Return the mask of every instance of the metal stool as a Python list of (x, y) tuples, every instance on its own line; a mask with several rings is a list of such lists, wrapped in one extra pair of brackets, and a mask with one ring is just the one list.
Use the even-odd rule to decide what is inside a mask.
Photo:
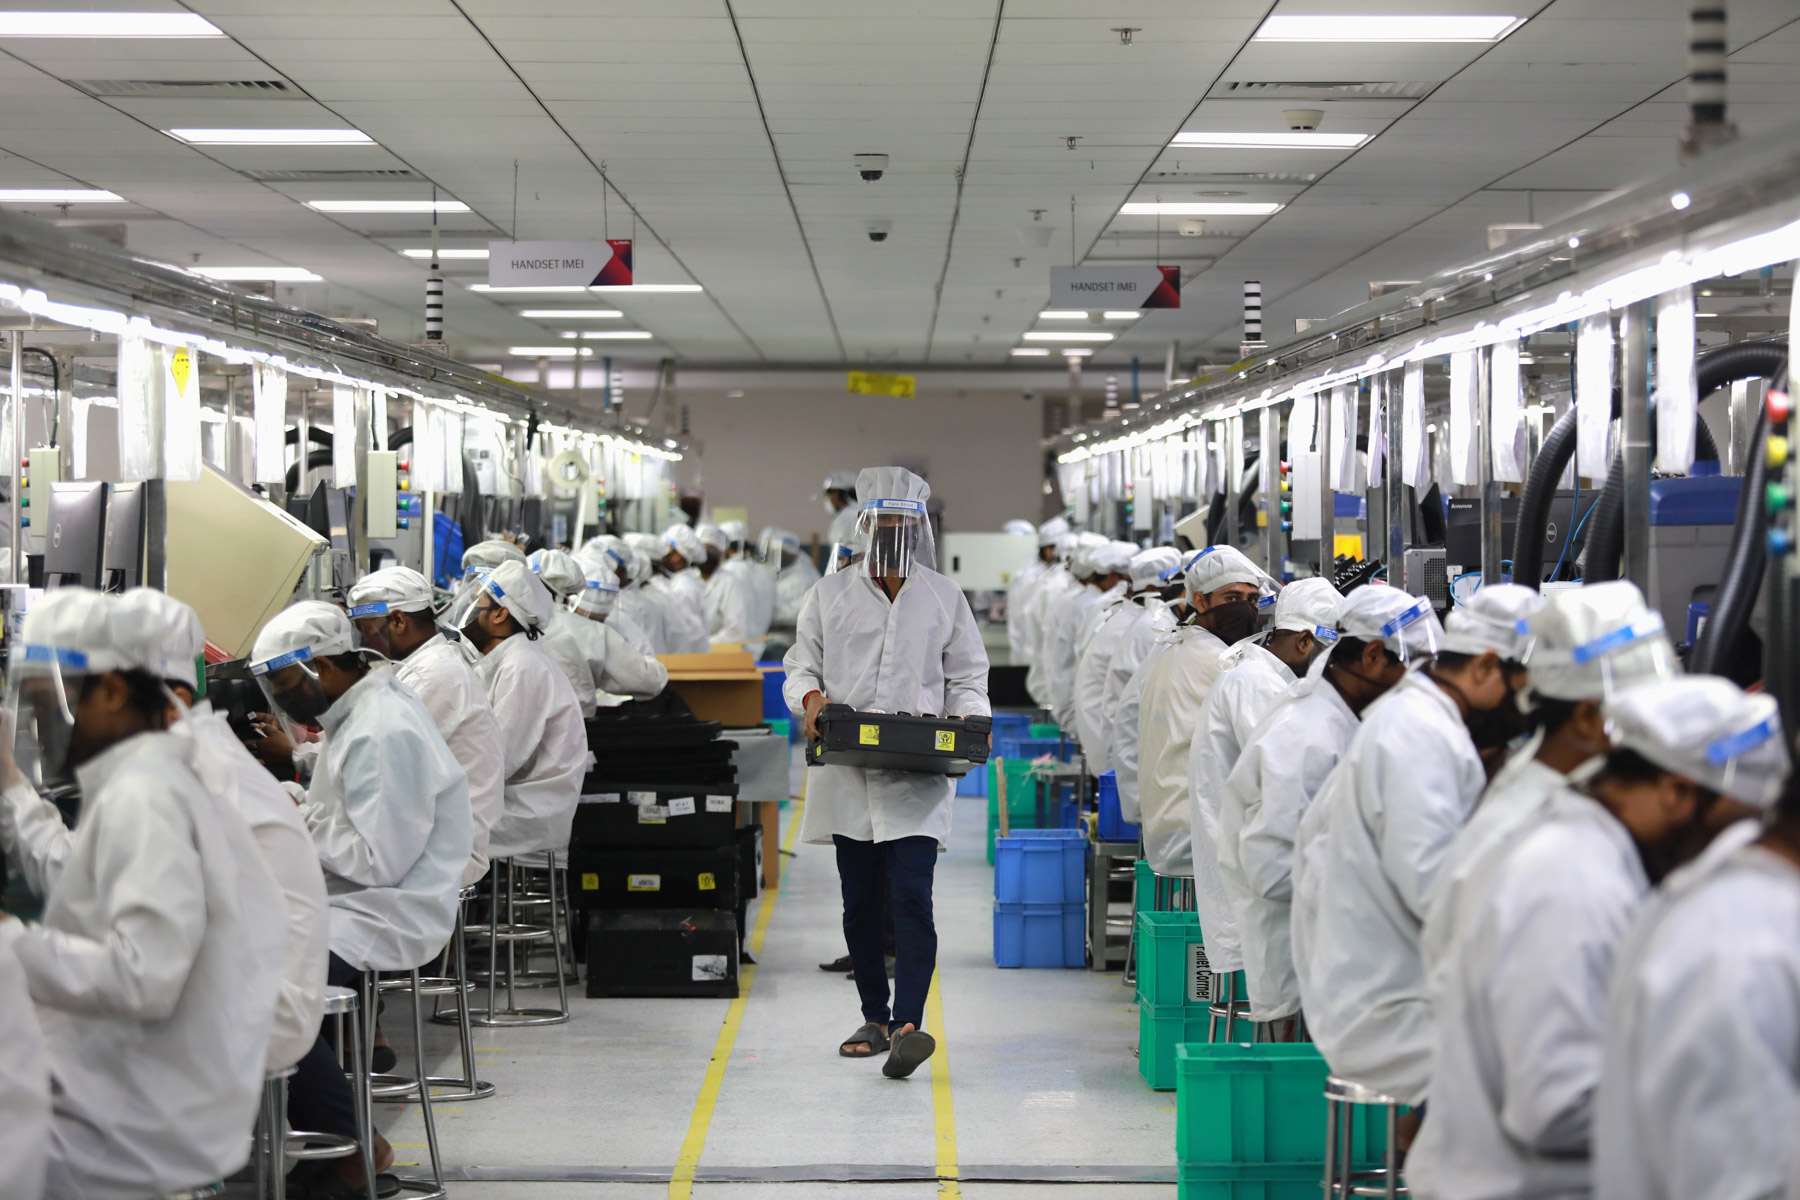
[[(1153, 872), (1152, 912), (1196, 912), (1195, 884), (1192, 877), (1167, 875)], [(1137, 924), (1134, 914), (1122, 983), (1125, 987), (1135, 985), (1136, 973)]]
[[(477, 888), (470, 886), (461, 889), (454, 932), (441, 960), (440, 970), (448, 973), (448, 977), (429, 978), (422, 981), (427, 995), (437, 997), (431, 1019), (434, 1024), (457, 1025), (463, 1073), (461, 1078), (429, 1077), (428, 1082), (436, 1091), (436, 1100), (470, 1100), (486, 1098), (495, 1092), (494, 1084), (477, 1079), (473, 1055), (471, 1020), (469, 998), (474, 986), (468, 978), (465, 921), (467, 905), (476, 896)], [(413, 1080), (407, 1080), (392, 1094), (377, 1088), (377, 1099), (410, 1095), (417, 1085)], [(456, 996), (454, 1012), (441, 1011), (441, 998), (445, 995)]]
[(1211, 976), (1208, 1035), (1207, 1042), (1214, 1043), (1233, 1041), (1234, 1022), (1240, 1020), (1248, 1022), (1250, 1006), (1248, 1000), (1237, 996), (1237, 972), (1223, 973), (1213, 972)]
[[(515, 923), (517, 869), (512, 859), (497, 861), (489, 875), (492, 882), (489, 919), (485, 925), (468, 927), (467, 932), (474, 936), (486, 935), (488, 956), (486, 976), (487, 1006), (471, 1008), (471, 1024), (486, 1027), (536, 1026), (563, 1023), (570, 1019), (566, 973), (563, 969), (561, 944), (566, 931), (562, 906), (556, 902), (562, 891), (557, 851), (546, 854), (551, 878), (552, 901), (549, 926), (526, 926)], [(515, 995), (517, 983), (515, 949), (516, 944), (551, 941), (557, 963), (558, 1008), (519, 1008)], [(506, 1005), (500, 1008), (497, 995), (501, 981), (500, 950), (503, 943), (505, 950), (504, 982)], [(506, 892), (504, 924), (501, 919), (502, 891)]]
[[(284, 1125), (286, 1106), (287, 1081), (297, 1070), (291, 1065), (266, 1074), (253, 1137), (252, 1148), (257, 1197), (285, 1200), (286, 1188), (286, 1174)], [(343, 1148), (342, 1156), (347, 1157), (359, 1148), (354, 1141)], [(333, 1141), (349, 1141), (334, 1137)]]
[[(1327, 1200), (1336, 1197), (1382, 1197), (1390, 1200), (1411, 1195), (1401, 1181), (1396, 1140), (1397, 1115), (1402, 1102), (1395, 1098), (1342, 1078), (1331, 1076), (1327, 1079), (1324, 1095), (1327, 1103), (1325, 1159), (1323, 1193)], [(1355, 1109), (1364, 1106), (1378, 1106), (1384, 1109), (1385, 1129), (1384, 1163), (1381, 1168), (1358, 1169), (1355, 1163)]]
[[(430, 1200), (439, 1200), (446, 1195), (434, 1119), (430, 1086), (420, 1088), (409, 1079), (406, 1084), (418, 1106), (424, 1127), (432, 1171), (430, 1179), (400, 1179), (401, 1190)], [(377, 994), (383, 987), (374, 971), (366, 971), (360, 978), (360, 990), (365, 1026), (364, 1045), (373, 1046)], [(414, 1079), (427, 1079), (423, 1043), (423, 1002), (417, 1000), (413, 1007), (413, 1055), (415, 1070)], [(393, 1083), (390, 1077), (372, 1075), (367, 1058), (358, 1063), (358, 1073), (361, 1078), (359, 1101), (369, 1116), (368, 1125), (372, 1126), (373, 1087), (377, 1077)], [(406, 978), (394, 981), (418, 997), (423, 991), (418, 970), (414, 968), (406, 973)], [(371, 1169), (371, 1200), (376, 1200)]]
[[(555, 938), (555, 948), (561, 957), (561, 969), (568, 978), (577, 978), (580, 972), (575, 959), (575, 923), (564, 871), (558, 869), (555, 854), (521, 856), (513, 861), (520, 874), (521, 881), (512, 894), (512, 906), (532, 916), (534, 911), (549, 907), (561, 917), (561, 929), (566, 936)], [(525, 959), (511, 975), (516, 985), (547, 986), (559, 978), (555, 970), (532, 967), (538, 942), (528, 940), (524, 943)], [(551, 925), (554, 932), (557, 924), (553, 918)]]
[[(369, 1071), (363, 1023), (357, 1016), (361, 1004), (358, 991), (329, 985), (325, 990), (323, 1014), (334, 1019), (340, 1058), (348, 1046), (350, 1066), (347, 1073), (355, 1101), (359, 1131), (357, 1139), (335, 1134), (290, 1131), (284, 1140), (284, 1154), (275, 1156), (272, 1149), (274, 1137), (266, 1131), (280, 1131), (286, 1112), (286, 1079), (294, 1073), (292, 1067), (270, 1076), (265, 1086), (259, 1129), (271, 1143), (266, 1157), (262, 1137), (257, 1142), (259, 1195), (271, 1194), (279, 1200), (285, 1195), (286, 1159), (307, 1161), (345, 1158), (361, 1153), (368, 1200), (378, 1200), (373, 1143), (373, 1117), (369, 1088)], [(265, 1169), (272, 1168), (273, 1192), (265, 1193), (261, 1187)]]

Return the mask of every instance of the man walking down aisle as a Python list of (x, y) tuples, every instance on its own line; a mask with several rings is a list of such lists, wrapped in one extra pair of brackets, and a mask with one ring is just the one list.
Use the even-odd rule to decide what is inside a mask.
[[(794, 645), (786, 656), (785, 699), (812, 737), (823, 705), (838, 702), (859, 711), (976, 716), (988, 714), (986, 651), (966, 599), (954, 583), (938, 573), (926, 510), (929, 488), (923, 480), (900, 467), (867, 468), (858, 476), (859, 532), (868, 536), (869, 553), (859, 568), (835, 572), (815, 585), (802, 607)], [(926, 997), (935, 968), (937, 941), (932, 912), (932, 883), (940, 843), (948, 838), (955, 784), (948, 776), (841, 766), (810, 767), (802, 835), (809, 844), (835, 844), (844, 904), (844, 926), (865, 1022), (838, 1046), (843, 1057), (870, 1058), (887, 1049), (884, 1074), (896, 1078), (908, 1076), (935, 1051), (935, 1041), (922, 1030)], [(885, 870), (895, 922), (895, 971), (892, 1006), (883, 955), (882, 905), (874, 887)]]

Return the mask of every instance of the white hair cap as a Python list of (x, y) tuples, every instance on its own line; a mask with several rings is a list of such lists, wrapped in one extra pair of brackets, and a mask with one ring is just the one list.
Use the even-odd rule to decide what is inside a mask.
[(1076, 535), (1075, 546), (1070, 555), (1069, 570), (1079, 580), (1083, 580), (1093, 573), (1091, 558), (1094, 551), (1109, 544), (1110, 540), (1099, 534), (1085, 531)]
[(1091, 550), (1088, 558), (1089, 568), (1092, 575), (1126, 574), (1129, 570), (1132, 558), (1137, 554), (1138, 548), (1132, 543), (1115, 541), (1106, 543)]
[(1790, 765), (1776, 700), (1765, 694), (1748, 695), (1728, 680), (1714, 676), (1698, 675), (1651, 681), (1624, 691), (1605, 705), (1609, 735), (1615, 747), (1631, 749), (1657, 766), (1754, 807), (1767, 809), (1777, 801)]
[(822, 486), (823, 491), (838, 491), (855, 492), (858, 488), (859, 478), (857, 472), (841, 470), (832, 472), (826, 478)]
[(731, 536), (719, 525), (711, 523), (702, 523), (694, 530), (702, 546), (718, 550), (722, 555), (729, 550), (732, 540)]
[[(320, 601), (300, 601), (277, 613), (258, 634), (250, 658), (251, 671), (257, 675), (311, 660), (350, 652), (355, 645), (350, 621), (344, 611), (331, 604)], [(518, 570), (524, 570), (523, 564), (511, 564)]]
[[(1328, 643), (1337, 641), (1337, 624), (1345, 600), (1328, 579), (1314, 577), (1288, 583), (1272, 600), (1273, 614), (1271, 628), (1276, 630), (1313, 633), (1321, 641)], [(1264, 597), (1261, 604), (1269, 604), (1272, 598)]]
[(873, 500), (901, 500), (923, 503), (930, 499), (930, 489), (925, 480), (909, 470), (896, 466), (864, 468), (856, 477), (855, 486), (858, 503), (865, 504)]
[(1498, 584), (1479, 588), (1470, 599), (1452, 611), (1445, 622), (1441, 650), (1472, 655), (1494, 651), (1503, 660), (1524, 664), (1530, 656), (1531, 638), (1529, 619), (1545, 602), (1539, 593), (1522, 585)]
[(719, 523), (719, 527), (730, 543), (742, 544), (748, 540), (748, 527), (745, 522), (736, 520), (728, 520)]
[(1220, 544), (1202, 548), (1194, 553), (1184, 565), (1186, 587), (1190, 596), (1204, 596), (1231, 584), (1248, 584), (1261, 589), (1274, 586), (1272, 579), (1235, 547)]
[(576, 560), (566, 552), (554, 549), (545, 549), (534, 552), (529, 559), (529, 566), (554, 596), (564, 600), (584, 589), (586, 585), (586, 574)]
[(1157, 546), (1138, 551), (1129, 561), (1130, 586), (1134, 593), (1158, 587), (1164, 575), (1179, 568), (1181, 554), (1171, 546)]
[(673, 523), (664, 531), (661, 539), (665, 548), (658, 557), (664, 557), (670, 549), (679, 554), (690, 564), (695, 564), (705, 560), (705, 552), (701, 540), (695, 531), (686, 524)]
[(1337, 625), (1340, 634), (1364, 641), (1380, 641), (1395, 655), (1408, 662), (1435, 654), (1443, 635), (1443, 629), (1428, 598), (1415, 596), (1399, 588), (1373, 583), (1356, 589), (1342, 602)]
[(206, 639), (198, 616), (190, 606), (164, 592), (145, 587), (129, 589), (117, 598), (115, 620), (121, 634), (130, 639), (135, 631), (142, 631), (149, 639), (147, 659), (155, 659), (145, 666), (160, 678), (181, 684), (199, 694), (204, 673)]
[(541, 630), (548, 625), (554, 606), (549, 590), (524, 562), (506, 562), (479, 576), (477, 585), (502, 604), (524, 630)]
[(1069, 523), (1063, 517), (1059, 516), (1044, 522), (1037, 527), (1038, 543), (1040, 547), (1060, 545), (1062, 538), (1070, 533)]
[(490, 538), (468, 548), (462, 557), (461, 566), (465, 572), (473, 567), (492, 567), (507, 561), (514, 561), (522, 564), (526, 562), (526, 556), (515, 544), (500, 538)]
[(1529, 666), (1529, 688), (1540, 696), (1566, 700), (1601, 699), (1642, 682), (1668, 678), (1674, 674), (1674, 652), (1660, 615), (1648, 608), (1640, 591), (1629, 581), (1617, 580), (1587, 585), (1550, 596), (1528, 621), (1535, 642)]
[(389, 612), (416, 612), (432, 610), (434, 597), (431, 585), (418, 571), (402, 566), (392, 566), (369, 573), (352, 586), (346, 597), (349, 618), (382, 616)]

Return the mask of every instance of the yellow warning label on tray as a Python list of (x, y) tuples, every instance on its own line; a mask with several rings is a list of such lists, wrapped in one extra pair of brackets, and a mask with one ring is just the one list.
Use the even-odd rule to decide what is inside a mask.
[(632, 892), (655, 892), (661, 890), (661, 884), (660, 875), (650, 874), (635, 875), (628, 875), (628, 890)]
[(859, 743), (865, 745), (879, 745), (879, 725), (864, 724), (859, 727)]
[(581, 886), (584, 891), (593, 891), (599, 889), (599, 878), (597, 874), (593, 873), (584, 873), (581, 877)]
[(948, 751), (953, 752), (955, 748), (955, 731), (941, 730), (935, 732), (935, 748), (940, 751)]
[(174, 351), (170, 359), (169, 369), (178, 391), (183, 394), (187, 393), (189, 380), (192, 374), (193, 363), (192, 354), (188, 348), (182, 347)]
[(705, 891), (716, 890), (717, 887), (715, 875), (711, 873), (701, 873), (698, 877), (697, 884), (698, 890)]

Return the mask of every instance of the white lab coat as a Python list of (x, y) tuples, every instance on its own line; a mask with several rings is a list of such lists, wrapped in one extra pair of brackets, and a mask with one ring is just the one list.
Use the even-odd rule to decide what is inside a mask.
[(37, 1200), (42, 1193), (51, 1123), (50, 1070), (45, 1042), (30, 995), (23, 968), (0, 933), (0, 1163), (5, 1163), (5, 1195), (11, 1200)]
[(1115, 658), (1132, 654), (1141, 648), (1142, 657), (1127, 677), (1118, 697), (1109, 744), (1109, 754), (1119, 795), (1123, 821), (1141, 825), (1142, 816), (1139, 789), (1139, 763), (1141, 743), (1141, 705), (1144, 682), (1155, 662), (1173, 646), (1178, 629), (1171, 611), (1165, 609), (1161, 620), (1154, 612), (1150, 620), (1134, 628)]
[(1221, 659), (1228, 645), (1199, 624), (1179, 629), (1168, 651), (1157, 658), (1146, 674), (1141, 693), (1138, 785), (1145, 856), (1154, 872), (1167, 876), (1192, 876), (1195, 870), (1188, 790), (1189, 755), (1203, 704), (1222, 671)]
[(661, 605), (665, 626), (670, 638), (671, 652), (685, 654), (706, 653), (710, 650), (704, 593), (697, 585), (697, 574), (685, 570), (674, 575), (657, 576), (648, 585), (648, 591)]
[(1142, 604), (1127, 601), (1111, 608), (1079, 659), (1075, 681), (1075, 705), (1076, 729), (1091, 773), (1097, 774), (1111, 767), (1109, 736), (1111, 724), (1105, 703), (1108, 672), (1117, 649), (1132, 627), (1148, 619), (1148, 613)]
[(834, 512), (830, 520), (828, 531), (828, 546), (847, 544), (854, 540), (860, 511), (859, 506), (853, 501)]
[(1058, 610), (1061, 600), (1085, 587), (1074, 579), (1064, 564), (1058, 563), (1049, 569), (1034, 588), (1027, 602), (1024, 633), (1031, 655), (1026, 678), (1027, 690), (1034, 702), (1044, 709), (1052, 708), (1049, 653), (1054, 614)]
[(414, 650), (407, 658), (394, 664), (396, 675), (420, 700), (467, 778), (472, 821), (472, 852), (461, 874), (461, 886), (469, 886), (485, 876), (489, 866), (488, 849), (491, 830), (503, 810), (502, 748), (499, 724), (472, 663), (464, 654), (467, 643), (453, 644), (438, 634)]
[(1615, 949), (1650, 887), (1639, 853), (1626, 828), (1594, 799), (1564, 787), (1465, 889), (1463, 927), (1432, 988), (1436, 1043), (1427, 1120), (1406, 1161), (1406, 1182), (1419, 1200), (1510, 1200), (1515, 1197), (1587, 1196), (1591, 1189), (1589, 1161), (1594, 1093), (1599, 1081), (1602, 1033)]
[(637, 618), (625, 611), (615, 603), (614, 609), (606, 618), (606, 623), (609, 628), (635, 650), (649, 656), (655, 656), (657, 652), (653, 643)]
[(1595, 1115), (1594, 1176), (1597, 1200), (1689, 1200), (1779, 1196), (1786, 1177), (1800, 1111), (1800, 876), (1790, 862), (1744, 840), (1755, 836), (1755, 822), (1744, 822), (1720, 836), (1697, 863), (1669, 878), (1640, 913), (1615, 960)]
[(735, 573), (724, 569), (726, 564), (721, 564), (710, 579), (704, 580), (704, 596), (707, 612), (710, 642), (714, 644), (741, 644), (753, 641), (754, 609), (749, 583)]
[(607, 625), (561, 608), (553, 611), (550, 625), (539, 642), (563, 671), (574, 689), (583, 719), (593, 716), (596, 710), (596, 690), (646, 700), (661, 692), (667, 681), (667, 669), (658, 659), (640, 654), (609, 630)]
[[(241, 815), (206, 791), (187, 764), (187, 745), (166, 732), (147, 732), (117, 742), (76, 769), (83, 796), (83, 814), (37, 926), (0, 919), (0, 944), (9, 944), (23, 967), (46, 1042), (54, 1088), (46, 1195), (90, 1200), (140, 1200), (219, 1179), (245, 1163), (281, 981), (287, 919), (284, 902)], [(21, 784), (5, 794), (8, 805), (38, 798)]]
[[(802, 608), (795, 641), (785, 658), (785, 700), (797, 720), (811, 691), (860, 711), (967, 716), (988, 715), (988, 657), (968, 602), (954, 582), (934, 571), (917, 567), (890, 602), (870, 576), (858, 571), (842, 571), (820, 580)], [(869, 770), (846, 766), (808, 767), (806, 808), (801, 833), (807, 843), (830, 844), (835, 834), (861, 841), (885, 842), (911, 836), (930, 836), (942, 844), (948, 839), (955, 782), (949, 777), (917, 772)]]
[(1295, 969), (1291, 927), (1295, 841), (1302, 817), (1343, 757), (1361, 722), (1329, 679), (1311, 676), (1295, 684), (1252, 734), (1227, 780), (1219, 821), (1221, 876), (1237, 914), (1250, 1015), (1254, 1021), (1276, 1021), (1300, 1013), (1301, 997)]
[(672, 653), (674, 644), (667, 630), (661, 602), (646, 590), (644, 586), (635, 584), (621, 589), (611, 620), (620, 617), (625, 619), (621, 629), (630, 637), (629, 630), (633, 626), (642, 633), (648, 652), (657, 655)]
[(1334, 1073), (1413, 1104), (1426, 1098), (1433, 1038), (1429, 999), (1419, 945), (1422, 924), (1444, 856), (1480, 796), (1487, 777), (1455, 701), (1426, 675), (1414, 672), (1370, 707), (1339, 766), (1301, 819), (1295, 853), (1292, 922), (1294, 958), (1308, 1027)]
[(1011, 664), (1029, 666), (1034, 655), (1035, 645), (1029, 634), (1028, 607), (1033, 590), (1039, 585), (1051, 565), (1034, 558), (1009, 580), (1006, 592), (1006, 608), (1008, 643)]
[(188, 761), (208, 792), (242, 816), (271, 876), (282, 892), (286, 918), (286, 935), (280, 991), (265, 1066), (272, 1071), (295, 1064), (309, 1051), (318, 1037), (326, 983), (329, 924), (325, 880), (309, 831), (291, 797), (233, 733), (225, 717), (203, 700), (171, 728), (172, 735), (187, 746)]
[(760, 563), (736, 557), (727, 560), (720, 566), (719, 573), (732, 575), (740, 580), (746, 589), (750, 608), (748, 620), (748, 640), (759, 642), (766, 638), (773, 620), (776, 597), (776, 583), (774, 575)]
[(406, 970), (420, 966), (443, 949), (453, 929), (462, 877), (473, 850), (473, 822), (468, 780), (421, 701), (389, 667), (377, 667), (347, 691), (321, 716), (321, 750), (301, 808), (325, 873), (330, 907), (330, 948), (343, 962), (362, 970)]
[(1048, 615), (1049, 625), (1046, 640), (1048, 687), (1051, 699), (1050, 708), (1058, 723), (1065, 731), (1075, 732), (1074, 691), (1081, 635), (1089, 619), (1106, 600), (1106, 594), (1089, 585), (1082, 585), (1080, 590), (1062, 597)]
[(820, 578), (817, 568), (810, 556), (803, 551), (796, 558), (794, 562), (780, 571), (776, 577), (776, 598), (774, 610), (774, 624), (792, 627), (796, 624), (806, 596)]
[(586, 772), (588, 748), (579, 703), (566, 676), (540, 644), (515, 633), (483, 656), (476, 668), (500, 726), (503, 751), (504, 811), (490, 834), (489, 858), (500, 859), (561, 849), (568, 845), (572, 821)]
[(1219, 663), (1222, 671), (1202, 705), (1189, 750), (1187, 775), (1193, 870), (1196, 887), (1196, 908), (1210, 966), (1214, 973), (1229, 974), (1245, 968), (1237, 915), (1221, 869), (1221, 814), (1226, 782), (1251, 736), (1296, 680), (1291, 669), (1266, 648), (1248, 640), (1227, 648)]

